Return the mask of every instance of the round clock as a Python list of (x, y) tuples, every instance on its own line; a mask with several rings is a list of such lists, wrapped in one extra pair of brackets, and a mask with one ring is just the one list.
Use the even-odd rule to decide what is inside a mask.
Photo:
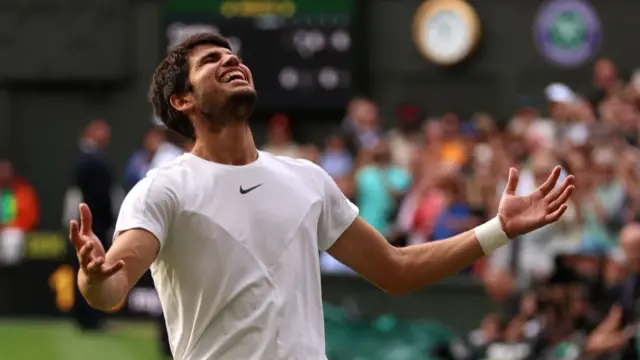
[(464, 0), (428, 0), (420, 6), (416, 12), (413, 23), (413, 33), (414, 41), (421, 54), (429, 60), (441, 66), (450, 66), (461, 62), (470, 56), (475, 49), (480, 37), (480, 21), (474, 9)]

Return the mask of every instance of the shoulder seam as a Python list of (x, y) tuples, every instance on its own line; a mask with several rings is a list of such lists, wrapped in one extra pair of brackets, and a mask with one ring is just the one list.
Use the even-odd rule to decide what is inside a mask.
[(143, 215), (147, 216), (148, 196), (152, 188), (160, 175), (160, 173), (167, 169), (165, 168), (158, 168), (152, 179), (150, 179), (150, 181), (149, 185), (146, 190), (143, 199), (143, 207), (142, 211)]

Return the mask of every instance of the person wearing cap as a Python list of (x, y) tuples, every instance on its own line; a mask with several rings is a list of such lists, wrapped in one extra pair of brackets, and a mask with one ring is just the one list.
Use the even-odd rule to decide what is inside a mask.
[(545, 94), (548, 101), (552, 104), (569, 104), (577, 99), (576, 95), (570, 87), (562, 83), (550, 83), (545, 89)]
[(579, 147), (587, 144), (590, 138), (591, 126), (595, 121), (595, 116), (592, 108), (588, 101), (577, 95), (571, 88), (564, 84), (560, 83), (552, 83), (545, 88), (545, 97), (549, 103), (551, 116), (554, 120), (559, 121), (556, 133), (556, 138), (564, 140), (566, 144)]

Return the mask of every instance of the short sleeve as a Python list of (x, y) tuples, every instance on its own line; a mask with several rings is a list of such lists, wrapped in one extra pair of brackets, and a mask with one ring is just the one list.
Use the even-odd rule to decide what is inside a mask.
[(358, 217), (359, 210), (356, 205), (349, 201), (332, 178), (322, 169), (318, 167), (318, 171), (322, 174), (318, 177), (322, 180), (324, 189), (322, 210), (319, 223), (318, 232), (318, 246), (321, 251), (325, 251), (331, 247), (334, 243), (354, 221)]
[(124, 231), (135, 229), (143, 229), (153, 234), (159, 240), (161, 249), (165, 244), (169, 231), (170, 225), (176, 211), (177, 205), (177, 199), (174, 192), (168, 184), (167, 180), (160, 177), (156, 171), (153, 175), (149, 175), (136, 184), (133, 188), (127, 195), (121, 207), (115, 229), (114, 238)]

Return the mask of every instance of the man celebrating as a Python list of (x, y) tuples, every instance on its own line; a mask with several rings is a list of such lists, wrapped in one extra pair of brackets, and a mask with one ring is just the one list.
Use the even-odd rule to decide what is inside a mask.
[(226, 39), (214, 34), (200, 34), (188, 38), (167, 55), (154, 74), (150, 95), (156, 113), (170, 129), (195, 140), (194, 149), (169, 165), (153, 171), (128, 194), (119, 214), (113, 245), (107, 254), (91, 231), (91, 215), (87, 205), (81, 205), (81, 224), (71, 223), (70, 238), (77, 250), (82, 267), (77, 277), (85, 299), (94, 307), (107, 311), (119, 305), (142, 274), (150, 267), (162, 303), (174, 358), (180, 360), (326, 359), (318, 252), (324, 250), (387, 292), (395, 294), (405, 293), (434, 283), (457, 272), (517, 236), (557, 220), (566, 209), (566, 202), (574, 188), (572, 175), (554, 189), (561, 168), (556, 168), (541, 187), (527, 196), (515, 196), (519, 173), (512, 169), (496, 218), (472, 230), (442, 241), (399, 249), (393, 247), (374, 229), (358, 217), (358, 209), (344, 197), (335, 183), (321, 168), (307, 161), (275, 156), (257, 150), (248, 123), (256, 98), (251, 71), (231, 51)]

